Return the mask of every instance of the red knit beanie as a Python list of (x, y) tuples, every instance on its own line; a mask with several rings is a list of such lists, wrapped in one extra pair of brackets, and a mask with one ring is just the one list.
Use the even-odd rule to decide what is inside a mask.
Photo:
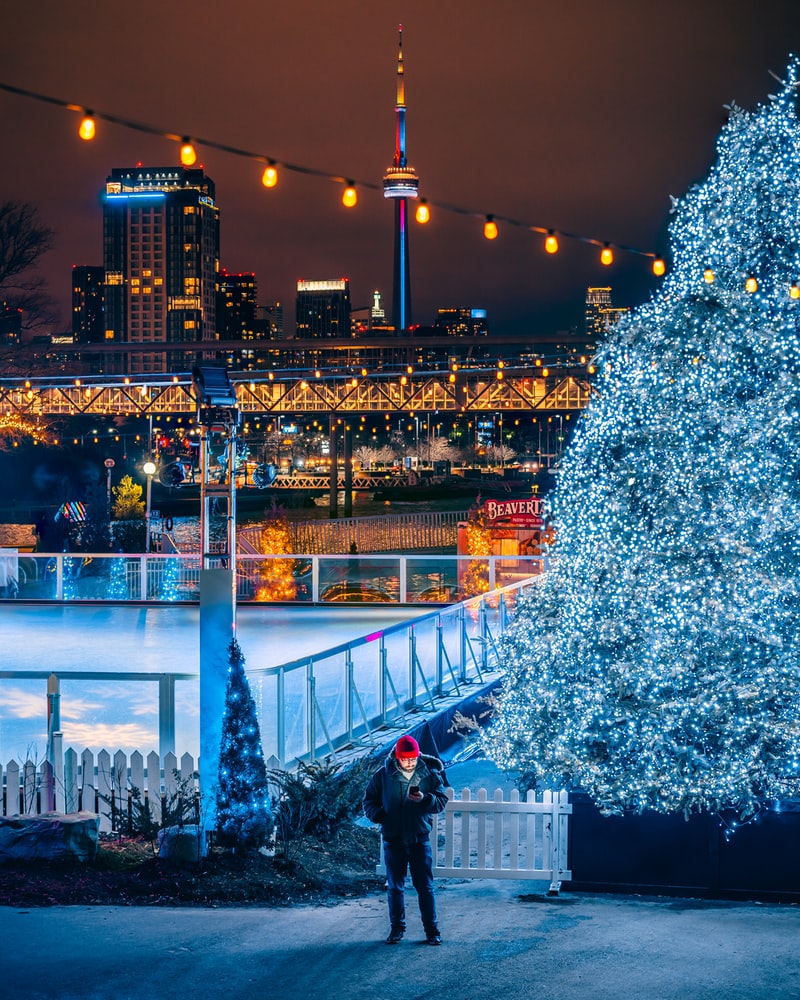
[(420, 751), (417, 741), (412, 736), (404, 735), (397, 742), (395, 748), (395, 756), (399, 759), (411, 759), (419, 757)]

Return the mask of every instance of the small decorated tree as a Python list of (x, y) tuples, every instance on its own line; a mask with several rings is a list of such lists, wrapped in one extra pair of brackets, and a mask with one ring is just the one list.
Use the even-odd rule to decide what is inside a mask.
[[(265, 559), (258, 562), (258, 577), (255, 596), (257, 601), (292, 601), (297, 595), (297, 585), (294, 575), (295, 560), (291, 559)], [(284, 515), (275, 508), (270, 516), (264, 523), (260, 538), (260, 551), (265, 555), (278, 555), (289, 554), (293, 551), (288, 523)]]
[(221, 740), (216, 799), (217, 833), (222, 844), (243, 851), (256, 849), (265, 843), (273, 826), (267, 782), (267, 775), (255, 705), (244, 668), (245, 660), (235, 637), (228, 646), (229, 666)]

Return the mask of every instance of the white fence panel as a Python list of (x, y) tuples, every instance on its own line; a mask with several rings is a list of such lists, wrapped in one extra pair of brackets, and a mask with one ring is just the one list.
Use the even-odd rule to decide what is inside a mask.
[(546, 880), (551, 883), (551, 891), (557, 891), (560, 883), (571, 879), (567, 855), (568, 816), (573, 811), (566, 792), (529, 792), (523, 802), (515, 789), (505, 801), (502, 789), (496, 789), (491, 801), (482, 787), (473, 799), (469, 789), (464, 789), (458, 799), (453, 789), (447, 789), (448, 802), (444, 813), (435, 817), (431, 837), (434, 859), (434, 875), (446, 877), (504, 878)]

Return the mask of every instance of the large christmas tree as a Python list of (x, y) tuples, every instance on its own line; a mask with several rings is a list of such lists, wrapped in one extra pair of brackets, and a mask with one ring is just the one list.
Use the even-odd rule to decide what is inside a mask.
[(499, 764), (533, 773), (541, 783), (585, 788), (605, 813), (648, 809), (686, 812), (735, 807), (746, 817), (766, 802), (800, 792), (800, 277), (800, 126), (797, 119), (798, 63), (795, 58), (777, 95), (751, 113), (734, 107), (718, 142), (718, 159), (705, 181), (676, 203), (670, 231), (673, 266), (659, 293), (615, 328), (601, 354), (597, 390), (565, 460), (550, 504), (557, 532), (552, 570), (522, 607), (502, 646), (508, 677), (485, 746)]

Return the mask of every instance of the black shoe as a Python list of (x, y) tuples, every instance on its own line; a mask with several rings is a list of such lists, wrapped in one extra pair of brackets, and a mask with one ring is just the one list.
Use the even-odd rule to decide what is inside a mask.
[(386, 944), (396, 944), (400, 942), (404, 935), (404, 928), (392, 927), (386, 940)]
[(426, 944), (430, 945), (437, 946), (442, 944), (442, 940), (440, 932), (437, 930), (426, 933)]

